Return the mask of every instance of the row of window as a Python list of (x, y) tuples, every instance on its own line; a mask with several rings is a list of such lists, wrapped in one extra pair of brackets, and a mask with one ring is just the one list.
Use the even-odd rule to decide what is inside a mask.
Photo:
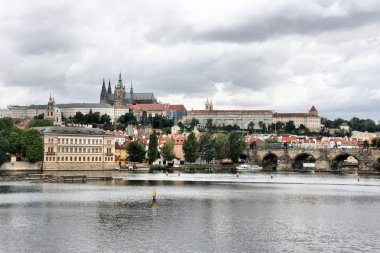
[(59, 138), (58, 141), (59, 144), (85, 144), (100, 145), (102, 144), (102, 140), (100, 139), (86, 139), (68, 138)]
[[(100, 162), (102, 161), (102, 157), (80, 157), (73, 156), (75, 157), (69, 156), (58, 156), (57, 158), (57, 162)], [(47, 156), (46, 158), (45, 156), (45, 161), (51, 161), (55, 162), (55, 157)], [(113, 157), (105, 157), (105, 161), (113, 161)]]
[(101, 148), (95, 147), (91, 148), (81, 147), (58, 147), (58, 152), (65, 153), (96, 153), (100, 153), (104, 150)]

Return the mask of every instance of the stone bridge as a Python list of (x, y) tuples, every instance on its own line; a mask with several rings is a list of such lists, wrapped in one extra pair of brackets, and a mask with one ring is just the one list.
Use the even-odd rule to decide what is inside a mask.
[[(349, 167), (358, 171), (368, 172), (375, 171), (376, 168), (380, 168), (380, 149), (311, 149), (289, 148), (272, 149), (268, 148), (258, 148), (254, 149), (248, 149), (245, 153), (249, 162), (257, 164), (268, 170), (298, 171), (303, 170), (303, 163), (315, 163), (315, 169), (319, 171), (334, 171), (338, 172), (348, 168)], [(357, 159), (357, 164), (353, 164), (347, 165), (347, 162), (343, 162), (350, 157)]]

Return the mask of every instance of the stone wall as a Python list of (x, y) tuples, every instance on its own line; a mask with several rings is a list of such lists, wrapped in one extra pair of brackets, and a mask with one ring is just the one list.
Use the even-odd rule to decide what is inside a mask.
[(63, 163), (58, 162), (54, 162), (54, 163), (50, 162), (47, 162), (43, 163), (43, 171), (69, 171), (67, 170), (74, 171), (78, 170), (85, 171), (91, 171), (108, 170), (112, 170), (116, 168), (115, 164), (112, 162), (104, 163), (100, 163), (88, 162), (90, 163), (84, 162), (79, 163), (77, 162), (71, 162), (73, 163), (67, 162), (61, 162)]
[(42, 166), (42, 162), (33, 163), (25, 162), (20, 162), (22, 161), (14, 162), (14, 161), (12, 162), (4, 163), (0, 168), (1, 171), (36, 171), (41, 170)]

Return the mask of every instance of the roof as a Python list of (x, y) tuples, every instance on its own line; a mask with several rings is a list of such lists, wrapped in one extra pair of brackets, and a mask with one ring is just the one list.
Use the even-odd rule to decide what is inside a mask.
[(185, 106), (183, 104), (179, 104), (177, 105), (169, 105), (169, 109), (172, 110), (186, 110)]
[(56, 127), (49, 126), (51, 127), (37, 127), (31, 128), (37, 130), (42, 134), (50, 134), (55, 133), (59, 134), (76, 135), (113, 135), (111, 132), (107, 131), (97, 128), (91, 128), (71, 127), (62, 127), (54, 126)]
[(192, 110), (187, 113), (189, 114), (216, 114), (229, 113), (233, 113), (250, 114), (270, 114), (274, 113), (270, 110)]
[[(105, 108), (112, 108), (112, 106), (108, 104), (92, 103), (69, 103), (67, 104), (58, 104), (55, 106), (61, 109), (66, 108)], [(47, 107), (47, 105), (31, 105), (26, 108), (30, 109), (46, 109)]]
[(144, 111), (155, 110), (165, 111), (169, 109), (169, 104), (138, 104), (134, 105), (130, 105), (129, 108), (133, 110), (140, 110)]
[(314, 105), (313, 105), (309, 111), (309, 113), (314, 112), (318, 112)]
[(154, 94), (152, 92), (148, 93), (134, 93), (136, 92), (132, 93), (132, 95), (131, 97), (131, 93), (127, 93), (125, 94), (125, 98), (131, 99), (131, 98), (133, 95), (133, 100), (156, 100)]
[(275, 113), (274, 112), (273, 117), (319, 117), (319, 116), (308, 114), (310, 113)]

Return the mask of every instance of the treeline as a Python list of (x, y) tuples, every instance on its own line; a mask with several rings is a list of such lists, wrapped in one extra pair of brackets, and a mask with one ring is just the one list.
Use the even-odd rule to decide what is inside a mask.
[(11, 118), (2, 118), (0, 121), (0, 165), (8, 161), (9, 161), (11, 155), (15, 155), (22, 160), (28, 161), (34, 163), (43, 160), (43, 154), (44, 150), (42, 137), (38, 131), (33, 129), (26, 130), (22, 130), (15, 127), (14, 122)]
[(139, 122), (136, 118), (133, 114), (133, 113), (129, 112), (119, 117), (116, 123), (116, 129), (119, 130), (123, 130), (130, 124), (150, 125), (155, 129), (162, 129), (164, 133), (168, 134), (171, 132), (171, 128), (174, 124), (174, 120), (170, 119), (167, 118), (161, 115), (155, 115), (157, 116), (147, 118), (146, 120), (142, 119)]
[[(199, 141), (198, 141), (193, 131), (191, 132), (183, 144), (183, 150), (186, 162), (193, 163), (200, 159), (208, 163), (214, 160), (221, 162), (224, 159), (229, 158), (234, 162), (238, 162), (240, 156), (245, 148), (245, 142), (243, 136), (236, 132), (232, 132), (229, 134), (219, 134), (215, 135), (208, 133), (203, 133)], [(162, 156), (163, 160), (167, 161), (171, 161), (175, 158), (174, 149), (174, 140), (172, 139), (167, 140), (160, 151), (158, 152), (158, 136), (154, 133), (150, 136), (147, 156), (150, 163), (151, 163)], [(146, 154), (144, 144), (139, 140), (135, 140), (130, 143), (127, 149), (129, 162), (141, 162), (145, 160)]]
[(357, 131), (364, 131), (373, 132), (380, 131), (380, 125), (377, 125), (373, 120), (369, 119), (360, 119), (356, 117), (353, 117), (353, 118), (349, 120), (345, 120), (341, 118), (333, 119), (335, 120), (330, 120), (326, 118), (321, 118), (321, 122), (324, 127), (329, 128), (338, 128), (344, 123), (345, 123), (349, 126), (352, 131), (356, 130)]

